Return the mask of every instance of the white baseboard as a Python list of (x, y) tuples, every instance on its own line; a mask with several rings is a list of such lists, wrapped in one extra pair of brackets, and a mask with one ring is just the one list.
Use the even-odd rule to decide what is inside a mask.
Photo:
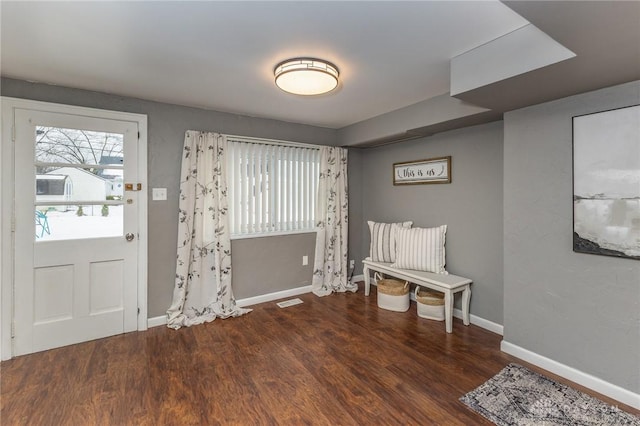
[(362, 274), (358, 275), (354, 275), (351, 280), (352, 284), (353, 283), (364, 281), (364, 275)]
[(165, 325), (167, 324), (167, 319), (166, 315), (161, 315), (163, 316), (152, 317), (154, 318), (148, 318), (147, 323), (148, 328), (150, 328)]
[(237, 300), (236, 302), (239, 307), (245, 307), (261, 303), (269, 302), (275, 300), (281, 299), (302, 294), (311, 293), (311, 285), (305, 286), (271, 293), (258, 296), (241, 299)]
[[(236, 300), (236, 304), (240, 307), (245, 307), (253, 305), (272, 301), (303, 294), (310, 293), (311, 291), (311, 285), (299, 287), (252, 297)], [(164, 325), (166, 325), (166, 316), (160, 316), (148, 319), (148, 328)], [(357, 277), (353, 278), (357, 280)]]
[[(503, 334), (503, 325), (485, 319), (470, 313), (470, 323), (502, 336)], [(462, 310), (455, 308), (453, 315), (454, 317), (462, 319)]]
[(548, 358), (503, 340), (500, 345), (502, 351), (528, 362), (595, 391), (635, 408), (640, 409), (640, 395), (594, 376)]
[[(241, 307), (245, 307), (261, 303), (268, 302), (311, 292), (311, 287), (310, 285), (267, 294), (248, 298), (240, 299), (236, 301), (237, 305)], [(497, 334), (503, 335), (503, 326), (470, 313), (470, 323)], [(164, 325), (166, 325), (166, 316), (160, 316), (148, 319), (148, 328)], [(459, 309), (454, 309), (453, 316), (462, 320), (462, 311)], [(357, 282), (365, 280), (363, 275), (357, 275), (352, 278), (352, 282)], [(415, 301), (415, 294), (410, 292), (411, 300)]]

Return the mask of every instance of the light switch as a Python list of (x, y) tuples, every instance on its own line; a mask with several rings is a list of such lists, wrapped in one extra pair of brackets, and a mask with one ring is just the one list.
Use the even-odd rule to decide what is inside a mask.
[(152, 200), (157, 201), (167, 200), (167, 189), (165, 188), (152, 188)]

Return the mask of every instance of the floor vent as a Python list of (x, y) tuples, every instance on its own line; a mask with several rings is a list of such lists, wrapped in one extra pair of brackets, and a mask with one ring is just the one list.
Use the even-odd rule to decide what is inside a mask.
[(293, 298), (295, 299), (291, 299), (283, 301), (276, 303), (280, 308), (284, 308), (300, 304), (304, 303), (303, 302), (302, 300), (298, 298)]

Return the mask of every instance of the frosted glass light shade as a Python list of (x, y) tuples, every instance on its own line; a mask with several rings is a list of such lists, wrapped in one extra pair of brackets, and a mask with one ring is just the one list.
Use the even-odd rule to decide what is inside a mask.
[(312, 58), (294, 58), (282, 62), (275, 67), (274, 72), (276, 85), (282, 90), (293, 94), (304, 95), (316, 95), (326, 93), (331, 91), (337, 87), (338, 83), (339, 72), (336, 66), (326, 61)]

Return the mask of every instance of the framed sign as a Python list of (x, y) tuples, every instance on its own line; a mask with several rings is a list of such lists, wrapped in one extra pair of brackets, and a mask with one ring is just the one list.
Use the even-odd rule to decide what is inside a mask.
[(640, 260), (640, 157), (640, 105), (573, 117), (573, 251), (578, 252)]
[(451, 156), (445, 157), (441, 157), (429, 159), (407, 162), (393, 163), (393, 185), (431, 184), (451, 183)]

